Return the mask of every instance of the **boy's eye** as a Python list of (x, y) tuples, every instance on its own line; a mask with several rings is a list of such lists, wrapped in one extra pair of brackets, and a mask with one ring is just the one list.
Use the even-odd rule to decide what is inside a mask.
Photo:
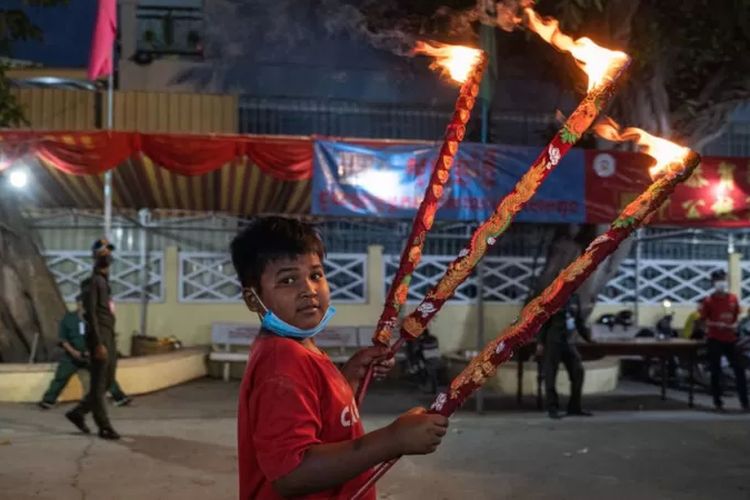
[(317, 281), (323, 278), (324, 277), (324, 273), (319, 271), (313, 272), (311, 276), (313, 280)]
[(295, 281), (295, 277), (291, 276), (286, 276), (288, 277), (284, 277), (280, 278), (279, 282), (282, 284), (289, 285), (293, 284)]

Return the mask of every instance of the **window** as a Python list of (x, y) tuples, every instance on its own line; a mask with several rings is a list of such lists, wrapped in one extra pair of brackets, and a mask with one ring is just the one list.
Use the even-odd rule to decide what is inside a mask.
[(202, 57), (204, 45), (204, 24), (202, 0), (150, 0), (140, 2), (137, 11), (137, 51), (139, 55), (149, 57), (167, 55), (189, 57)]

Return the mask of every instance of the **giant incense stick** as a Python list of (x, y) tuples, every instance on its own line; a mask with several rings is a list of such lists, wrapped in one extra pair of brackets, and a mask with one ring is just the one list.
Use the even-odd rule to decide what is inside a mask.
[[(657, 178), (645, 191), (622, 211), (606, 233), (596, 238), (579, 258), (566, 267), (552, 283), (538, 296), (523, 308), (517, 321), (508, 327), (484, 348), (451, 383), (448, 392), (439, 394), (430, 410), (449, 417), (490, 377), (494, 375), (499, 365), (511, 357), (516, 348), (532, 340), (543, 324), (566, 303), (574, 292), (617, 247), (649, 218), (667, 199), (679, 183), (687, 179), (699, 164), (700, 158), (697, 154), (681, 147), (680, 155), (666, 158), (669, 163), (651, 172)], [(399, 460), (394, 459), (379, 466), (368, 481), (353, 498), (359, 498)]]

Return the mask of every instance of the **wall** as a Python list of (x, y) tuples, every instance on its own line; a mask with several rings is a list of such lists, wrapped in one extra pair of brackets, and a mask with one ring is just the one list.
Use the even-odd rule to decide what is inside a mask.
[[(168, 247), (165, 253), (165, 299), (163, 303), (152, 303), (148, 305), (147, 334), (158, 337), (175, 336), (187, 346), (209, 344), (211, 325), (215, 322), (239, 322), (257, 325), (259, 320), (240, 303), (214, 304), (178, 303), (178, 252), (176, 247)], [(368, 250), (368, 269), (367, 302), (363, 304), (339, 304), (332, 325), (347, 326), (374, 326), (380, 314), (384, 297), (382, 247), (370, 246)], [(475, 305), (454, 305), (449, 303), (435, 319), (430, 329), (439, 338), (442, 351), (446, 352), (461, 349), (477, 350), (477, 309)], [(484, 309), (485, 341), (497, 335), (516, 318), (521, 306), (515, 304), (486, 303)], [(117, 307), (119, 349), (124, 353), (130, 353), (131, 334), (140, 330), (140, 303), (119, 303)], [(641, 325), (653, 326), (664, 310), (660, 305), (640, 305)], [(674, 327), (681, 328), (687, 316), (695, 307), (679, 305), (673, 307), (675, 314)], [(616, 312), (623, 309), (632, 309), (632, 305), (598, 305), (592, 318), (608, 312)]]
[(25, 116), (29, 123), (27, 128), (36, 129), (67, 130), (89, 130), (97, 128), (96, 111), (96, 96), (94, 92), (81, 90), (67, 90), (44, 88), (26, 88), (22, 89), (12, 89), (11, 93), (15, 96), (24, 110)]
[[(114, 95), (113, 129), (118, 130), (134, 130), (142, 132), (181, 133), (236, 133), (238, 129), (238, 97), (227, 95), (126, 91), (116, 91)], [(22, 105), (31, 129), (52, 130), (93, 130), (106, 123), (106, 98), (102, 104), (102, 117), (97, 121), (96, 92), (83, 90), (66, 90), (47, 88), (11, 89)]]
[[(206, 348), (194, 348), (181, 350), (164, 354), (118, 360), (117, 373), (117, 380), (125, 393), (131, 395), (149, 393), (186, 382), (194, 379), (204, 377), (207, 373)], [(37, 402), (48, 387), (55, 374), (56, 363), (42, 363), (26, 364), (0, 363), (0, 402)], [(80, 400), (89, 384), (89, 378), (87, 370), (80, 370), (68, 383), (58, 398), (59, 402)]]

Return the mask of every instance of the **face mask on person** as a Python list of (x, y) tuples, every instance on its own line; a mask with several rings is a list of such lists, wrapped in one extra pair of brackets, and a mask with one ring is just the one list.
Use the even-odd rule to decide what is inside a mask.
[(266, 329), (280, 336), (300, 340), (311, 338), (324, 330), (336, 312), (335, 308), (329, 305), (322, 319), (315, 327), (307, 329), (302, 329), (294, 326), (284, 321), (264, 305), (260, 298), (253, 288), (249, 289), (260, 305), (265, 311), (262, 317), (261, 326)]
[(714, 287), (717, 292), (725, 293), (728, 289), (728, 282), (725, 280), (720, 280), (722, 281), (718, 281), (714, 282)]

